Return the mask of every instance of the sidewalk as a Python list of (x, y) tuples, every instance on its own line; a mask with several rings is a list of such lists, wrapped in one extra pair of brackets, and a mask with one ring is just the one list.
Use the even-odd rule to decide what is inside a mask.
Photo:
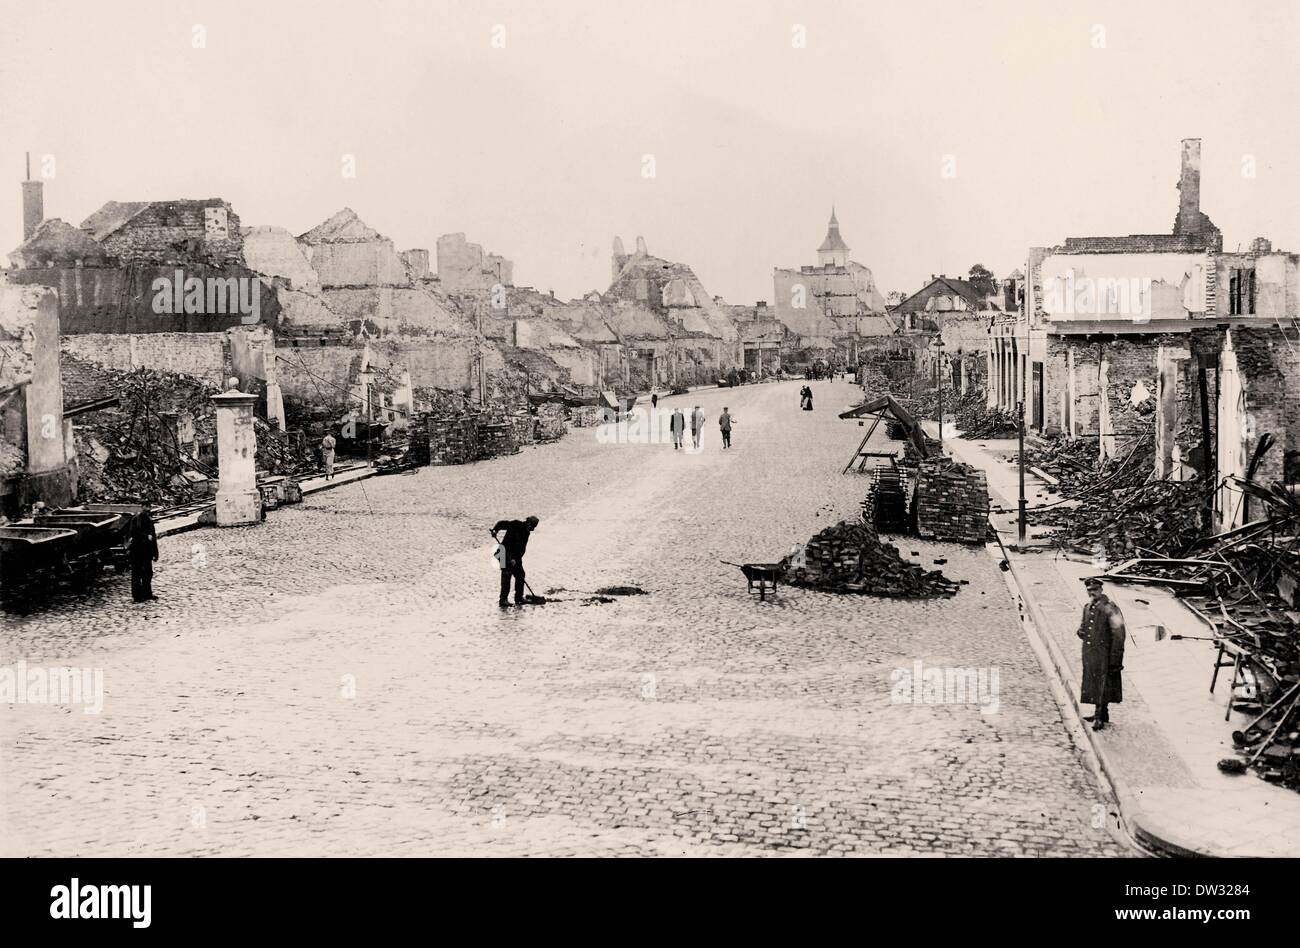
[[(376, 470), (363, 463), (336, 467), (335, 477), (328, 480), (322, 475), (301, 479), (299, 483), (304, 497), (314, 493), (375, 476)], [(161, 537), (186, 532), (203, 526), (199, 519), (214, 505), (209, 503), (203, 508), (156, 521), (155, 527), (157, 536)]]
[[(1086, 598), (1081, 578), (1101, 572), (1092, 562), (1074, 560), (1049, 547), (1030, 530), (1025, 552), (1016, 552), (1018, 480), (1015, 440), (964, 441), (945, 432), (944, 446), (955, 458), (987, 471), (993, 511), (990, 517), (1006, 548), (1028, 632), (1039, 640), (1068, 697), (1062, 712), (1086, 736), (1116, 796), (1122, 822), (1137, 842), (1156, 852), (1175, 855), (1290, 857), (1300, 854), (1300, 794), (1267, 783), (1250, 773), (1233, 776), (1218, 771), (1217, 760), (1236, 756), (1229, 736), (1249, 719), (1238, 712), (1225, 722), (1231, 668), (1221, 671), (1214, 695), (1208, 691), (1216, 652), (1211, 642), (1155, 640), (1155, 626), (1162, 625), (1171, 633), (1204, 636), (1212, 631), (1163, 587), (1106, 583), (1106, 593), (1122, 608), (1127, 624), (1123, 703), (1112, 708), (1111, 725), (1098, 733), (1079, 719), (1092, 706), (1080, 706), (1080, 645), (1075, 633)], [(1027, 471), (1026, 494), (1029, 508), (1057, 499), (1050, 486)], [(926, 421), (927, 434), (936, 435), (936, 425)]]

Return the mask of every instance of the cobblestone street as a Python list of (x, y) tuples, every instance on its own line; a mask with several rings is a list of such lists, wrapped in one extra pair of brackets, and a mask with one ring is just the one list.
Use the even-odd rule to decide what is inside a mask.
[[(858, 516), (866, 479), (840, 473), (863, 430), (834, 416), (861, 394), (848, 383), (815, 382), (816, 411), (798, 410), (799, 381), (666, 398), (660, 411), (700, 404), (707, 416), (703, 452), (675, 452), (669, 444), (599, 444), (595, 429), (573, 429), (562, 442), (479, 464), (375, 478), (312, 496), (302, 505), (271, 512), (262, 526), (164, 537), (153, 604), (133, 605), (125, 576), (104, 578), (92, 595), (28, 616), (1, 616), (0, 662), (102, 667), (106, 697), (102, 714), (42, 704), (0, 705), (0, 855), (173, 855), (873, 854), (1092, 855), (1128, 852), (1095, 818), (1109, 804), (1068, 735), (1044, 674), (1022, 631), (996, 560), (984, 550), (899, 538), (902, 555), (967, 583), (953, 600), (895, 601), (782, 588), (767, 604), (748, 594), (740, 571), (719, 561), (772, 561), (828, 524)], [(924, 665), (998, 670), (998, 706), (894, 703), (890, 672)], [(542, 518), (525, 561), (533, 590), (570, 601), (499, 611), (489, 526), (533, 513)], [(650, 594), (585, 605), (583, 595), (606, 585), (640, 585)], [(716, 418), (725, 403), (735, 418), (734, 449), (722, 451)]]

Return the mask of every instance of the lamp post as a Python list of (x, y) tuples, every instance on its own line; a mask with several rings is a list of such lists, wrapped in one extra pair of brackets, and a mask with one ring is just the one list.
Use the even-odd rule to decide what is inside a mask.
[(372, 408), (372, 388), (374, 381), (374, 374), (371, 368), (367, 367), (360, 375), (365, 401), (365, 430), (367, 466), (371, 466), (371, 450)]

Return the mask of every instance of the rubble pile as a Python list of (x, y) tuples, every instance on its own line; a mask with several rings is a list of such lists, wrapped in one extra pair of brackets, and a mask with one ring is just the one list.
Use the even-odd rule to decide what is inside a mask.
[(1148, 431), (1098, 468), (1098, 445), (1092, 440), (1059, 438), (1049, 441), (1045, 448), (1026, 446), (1026, 463), (1047, 473), (1058, 481), (1058, 490), (1067, 497), (1076, 498), (1101, 490), (1136, 488), (1147, 482), (1154, 467), (1154, 444)]
[(560, 440), (567, 433), (569, 425), (569, 412), (563, 405), (555, 403), (546, 403), (538, 406), (536, 414), (536, 423), (535, 440), (542, 443), (550, 443)]
[(1083, 439), (1070, 440), (1063, 437), (1048, 440), (1045, 447), (1038, 447), (1027, 444), (1025, 452), (1026, 464), (1048, 473), (1059, 482), (1059, 490), (1068, 496), (1073, 496), (1095, 483), (1098, 478), (1096, 467), (1098, 448), (1096, 442)]
[[(74, 427), (82, 501), (113, 502), (135, 498), (163, 506), (185, 504), (208, 496), (209, 490), (203, 479), (217, 477), (213, 448), (216, 438), (215, 407), (210, 398), (219, 390), (200, 379), (177, 373), (159, 372), (141, 366), (127, 372), (63, 355), (66, 405), (117, 396), (119, 404), (75, 416)], [(314, 453), (301, 437), (288, 435), (255, 418), (256, 468), (265, 473), (291, 475), (313, 472), (319, 468)]]
[(1142, 556), (1173, 557), (1180, 555), (1201, 537), (1201, 510), (1204, 500), (1203, 486), (1196, 482), (1151, 481), (1155, 451), (1148, 432), (1132, 442), (1123, 453), (1096, 467), (1096, 442), (1057, 440), (1044, 449), (1027, 448), (1025, 462), (1058, 480), (1056, 489), (1065, 500), (1027, 511), (1030, 524), (1059, 527), (1053, 538), (1054, 545), (1120, 560)]
[(410, 471), (430, 464), (429, 426), (427, 413), (416, 413), (411, 419), (410, 425), (406, 431), (398, 433), (384, 444), (383, 453), (374, 459), (374, 466), (378, 474), (390, 474)]
[(964, 419), (960, 415), (955, 423), (963, 439), (970, 440), (1001, 439), (1017, 437), (1019, 432), (1018, 416), (1014, 413), (995, 408), (991, 409), (981, 406), (980, 412)]
[(949, 580), (939, 571), (928, 571), (904, 559), (893, 545), (881, 542), (874, 528), (867, 524), (844, 521), (821, 531), (798, 551), (782, 560), (790, 583), (833, 592), (858, 593), (897, 598), (927, 598), (952, 596), (958, 591), (959, 583)]
[(1052, 540), (1056, 545), (1091, 554), (1103, 548), (1108, 559), (1120, 561), (1136, 557), (1178, 557), (1201, 536), (1200, 513), (1205, 494), (1196, 482), (1155, 481), (1136, 488), (1126, 487), (1091, 492), (1076, 505), (1060, 505), (1029, 511), (1027, 519), (1030, 524), (1059, 527)]
[(155, 371), (142, 367), (129, 371), (117, 370), (64, 355), (65, 403), (69, 405), (116, 396), (119, 404), (76, 416), (73, 435), (77, 445), (82, 500), (105, 503), (135, 498), (166, 506), (193, 501), (198, 490), (185, 476), (188, 471), (215, 478), (216, 470), (188, 455), (189, 446), (180, 443), (175, 429), (167, 424), (165, 415), (185, 413), (192, 419), (198, 438), (213, 427), (215, 410), (210, 400), (216, 389), (191, 376)]
[[(987, 399), (983, 393), (972, 391), (964, 395), (951, 391), (945, 391), (942, 406), (942, 412), (948, 424), (957, 429), (965, 440), (980, 440), (1017, 437), (1018, 432), (1018, 418), (1016, 413), (987, 407)], [(931, 389), (909, 400), (904, 404), (918, 417), (934, 419), (939, 418), (939, 404), (937, 394)]]
[(984, 543), (987, 537), (990, 504), (986, 474), (981, 470), (946, 457), (936, 457), (922, 463), (918, 472), (913, 500), (913, 518), (920, 538), (967, 543)]
[(889, 379), (874, 361), (865, 361), (859, 364), (856, 380), (868, 397), (874, 397), (886, 393), (891, 393), (894, 389)]
[(255, 458), (256, 469), (274, 475), (300, 476), (315, 473), (321, 469), (314, 451), (308, 444), (302, 432), (282, 432), (259, 418), (255, 418), (256, 453)]

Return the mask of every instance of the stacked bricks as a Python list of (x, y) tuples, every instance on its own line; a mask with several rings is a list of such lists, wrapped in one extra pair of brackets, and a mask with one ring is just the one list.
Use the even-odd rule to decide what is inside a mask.
[(430, 415), (427, 423), (430, 465), (458, 465), (477, 460), (479, 456), (479, 445), (477, 419), (476, 415)]
[(511, 414), (506, 416), (506, 421), (512, 430), (513, 440), (517, 450), (519, 446), (534, 443), (537, 439), (537, 418), (529, 412), (524, 411)]
[(527, 443), (531, 443), (534, 420), (529, 415), (492, 415), (482, 413), (430, 414), (427, 424), (430, 465), (459, 465), (487, 458), (518, 453), (521, 436), (526, 436)]
[(488, 458), (518, 453), (519, 449), (514, 426), (509, 420), (503, 421), (480, 422), (478, 426), (480, 457)]
[(919, 536), (929, 539), (970, 543), (984, 543), (987, 535), (990, 504), (985, 473), (968, 465), (946, 459), (933, 459), (922, 464), (917, 479), (913, 502), (913, 515)]

